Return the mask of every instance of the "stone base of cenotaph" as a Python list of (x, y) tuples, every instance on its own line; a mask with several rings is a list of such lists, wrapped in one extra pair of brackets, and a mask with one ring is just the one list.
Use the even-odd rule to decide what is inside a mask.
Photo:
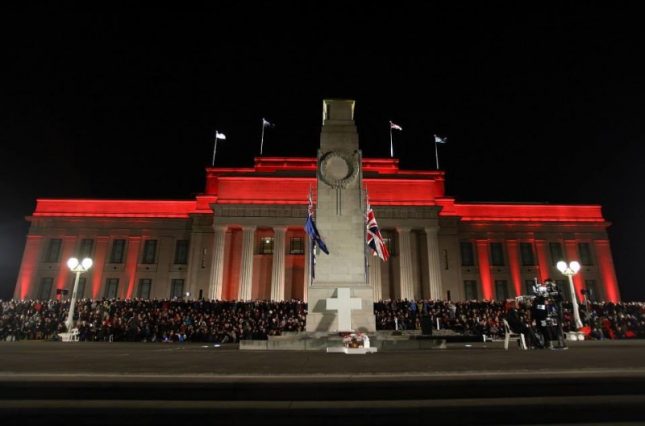
[[(333, 333), (285, 332), (280, 336), (269, 336), (268, 340), (242, 340), (239, 344), (239, 350), (290, 350), (336, 352), (344, 352), (345, 345), (343, 333)], [(446, 340), (437, 337), (430, 339), (419, 339), (420, 330), (410, 330), (402, 332), (395, 332), (391, 330), (366, 333), (370, 341), (370, 347), (375, 348), (380, 352), (440, 349), (446, 349)], [(328, 348), (337, 348), (329, 351)]]
[(373, 298), (373, 290), (370, 286), (363, 284), (349, 287), (345, 285), (341, 288), (322, 284), (318, 284), (308, 288), (308, 312), (306, 322), (306, 331), (312, 333), (323, 333), (352, 332), (372, 333), (376, 331)]

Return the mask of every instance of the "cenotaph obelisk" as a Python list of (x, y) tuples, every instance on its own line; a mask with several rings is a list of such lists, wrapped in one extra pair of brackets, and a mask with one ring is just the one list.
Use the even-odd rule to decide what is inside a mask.
[(306, 332), (337, 332), (350, 331), (375, 332), (375, 319), (373, 309), (373, 291), (367, 280), (364, 203), (362, 187), (361, 153), (359, 149), (357, 130), (354, 121), (354, 100), (323, 99), (323, 120), (317, 166), (317, 185), (316, 226), (329, 251), (329, 255), (319, 253), (316, 258), (315, 276), (308, 288), (308, 313), (306, 323)]

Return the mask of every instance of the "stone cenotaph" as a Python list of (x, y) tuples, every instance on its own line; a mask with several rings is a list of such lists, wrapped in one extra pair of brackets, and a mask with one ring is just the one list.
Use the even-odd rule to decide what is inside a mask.
[(306, 332), (376, 332), (373, 308), (373, 290), (367, 281), (366, 254), (366, 232), (364, 199), (362, 185), (361, 153), (359, 149), (357, 130), (354, 121), (354, 100), (323, 99), (323, 119), (320, 146), (317, 158), (317, 198), (315, 218), (320, 235), (325, 242), (330, 254), (317, 253), (315, 275), (308, 287), (308, 313), (306, 323)]

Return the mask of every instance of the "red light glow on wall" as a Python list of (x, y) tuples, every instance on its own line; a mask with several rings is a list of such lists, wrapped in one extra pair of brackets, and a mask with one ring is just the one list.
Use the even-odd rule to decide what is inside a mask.
[(478, 240), (476, 241), (480, 275), (482, 284), (483, 298), (487, 300), (493, 300), (492, 280), (490, 271), (489, 250), (489, 240)]
[(316, 178), (287, 178), (289, 179), (274, 177), (220, 177), (218, 180), (217, 195), (217, 204), (267, 204), (271, 205), (290, 204), (299, 204), (306, 205), (310, 187), (316, 187)]
[(521, 274), (518, 255), (518, 242), (514, 240), (508, 240), (507, 243), (508, 254), (510, 271), (512, 280), (516, 295), (522, 295), (521, 284)]
[[(382, 159), (364, 158), (362, 162), (363, 182), (373, 206), (438, 206), (440, 218), (458, 218), (459, 232), (471, 233), (476, 240), (483, 298), (490, 300), (496, 296), (490, 264), (488, 232), (504, 232), (516, 240), (506, 241), (509, 258), (509, 272), (516, 294), (522, 294), (522, 269), (518, 251), (519, 241), (530, 241), (535, 243), (538, 273), (540, 282), (555, 273), (547, 251), (548, 233), (603, 231), (608, 226), (598, 205), (568, 205), (497, 203), (457, 203), (454, 198), (445, 196), (445, 174), (441, 171), (399, 170), (399, 159)], [(48, 218), (60, 218), (64, 228), (72, 230), (88, 222), (93, 228), (97, 222), (108, 229), (97, 237), (95, 268), (88, 274), (93, 298), (99, 298), (104, 279), (103, 272), (108, 254), (108, 243), (114, 235), (105, 235), (125, 222), (129, 228), (146, 228), (156, 218), (177, 220), (167, 222), (189, 224), (192, 214), (213, 215), (212, 205), (302, 205), (303, 221), (306, 214), (307, 196), (311, 187), (316, 191), (317, 158), (311, 157), (259, 157), (252, 168), (206, 168), (206, 191), (191, 200), (101, 200), (38, 199), (32, 221), (45, 227), (52, 223)], [(44, 237), (29, 235), (27, 240), (15, 294), (19, 298), (34, 297), (39, 278), (40, 256)], [(237, 299), (241, 267), (242, 237), (238, 228), (227, 231), (224, 263), (222, 299)], [(119, 296), (130, 298), (135, 295), (139, 255), (142, 237), (129, 237), (125, 270), (111, 276), (120, 278)], [(598, 262), (598, 274), (602, 279), (607, 300), (616, 301), (620, 298), (608, 241), (594, 241)], [(52, 270), (56, 288), (68, 288), (72, 275), (62, 261), (60, 269)], [(66, 236), (61, 256), (65, 261), (73, 252), (77, 236)], [(576, 260), (576, 241), (566, 242), (566, 253), (569, 260)], [(580, 272), (574, 279), (577, 295), (583, 286), (584, 276)], [(270, 282), (263, 282), (261, 296), (270, 295)], [(304, 276), (304, 262), (296, 268)], [(82, 218), (115, 218), (97, 221)], [(539, 233), (541, 240), (531, 240)], [(254, 282), (259, 283), (259, 277), (254, 277)], [(298, 276), (293, 282), (300, 282)], [(270, 269), (268, 263), (263, 268)]]
[[(72, 273), (67, 266), (67, 260), (72, 257), (73, 257), (76, 240), (76, 236), (64, 236), (61, 254), (62, 263), (59, 265), (58, 274), (56, 280), (56, 289), (63, 289), (71, 287), (73, 281), (71, 279)], [(61, 294), (56, 297), (61, 299)]]
[(548, 260), (546, 248), (546, 241), (542, 240), (536, 240), (535, 242), (538, 262), (538, 268), (540, 276), (538, 278), (539, 282), (543, 283), (546, 278), (549, 278), (550, 265)]
[[(256, 157), (253, 168), (223, 168), (215, 167), (207, 169), (207, 176), (224, 175), (229, 174), (250, 174), (259, 172), (266, 173), (284, 172), (285, 171), (315, 172), (317, 168), (317, 159), (314, 157)], [(401, 171), (399, 168), (399, 159), (389, 158), (362, 158), (362, 167), (363, 173), (375, 173), (387, 175), (400, 174), (410, 175), (414, 174), (433, 178), (438, 177), (444, 178), (445, 172), (433, 170), (405, 170)]]
[(46, 216), (65, 217), (153, 217), (176, 218), (187, 218), (189, 213), (195, 210), (195, 201), (157, 201), (135, 200), (74, 200), (38, 199), (36, 209), (32, 216), (39, 217)]
[[(599, 205), (582, 205), (578, 206), (556, 205), (509, 204), (455, 204), (455, 212), (457, 216), (461, 216), (461, 221), (521, 221), (550, 222), (605, 222)], [(441, 216), (445, 215), (442, 211)]]
[(227, 241), (224, 262), (228, 266), (224, 269), (222, 299), (225, 300), (235, 300), (238, 298), (239, 290), (239, 282), (241, 273), (242, 249), (242, 231), (238, 229), (236, 230), (231, 230), (227, 232)]
[(31, 288), (36, 278), (36, 271), (37, 271), (40, 249), (43, 242), (43, 236), (28, 235), (23, 254), (23, 260), (19, 274), (15, 293), (15, 297), (22, 299), (26, 298), (29, 296), (34, 297)]
[(435, 198), (443, 196), (443, 182), (439, 182), (430, 180), (410, 179), (390, 179), (386, 178), (376, 179), (365, 178), (364, 183), (369, 195), (370, 203), (377, 205), (410, 205), (429, 206), (436, 205)]
[(96, 251), (94, 257), (94, 264), (91, 272), (92, 276), (92, 285), (91, 283), (92, 298), (97, 299), (99, 295), (103, 273), (103, 271), (107, 256), (107, 251), (108, 237), (97, 237)]
[(603, 279), (606, 298), (606, 300), (613, 302), (620, 302), (620, 297), (615, 272), (613, 261), (611, 254), (610, 246), (608, 240), (596, 240), (594, 243), (599, 264), (600, 273)]
[(126, 298), (130, 299), (134, 293), (134, 291), (136, 280), (136, 276), (138, 263), (139, 249), (141, 242), (141, 237), (130, 237), (128, 240), (128, 252), (127, 257), (126, 266), (128, 285), (126, 294)]
[[(217, 203), (230, 204), (236, 203), (245, 204), (305, 204), (309, 188), (317, 185), (316, 173), (317, 163), (316, 158), (291, 158), (274, 157), (256, 159), (254, 168), (208, 168), (207, 172), (206, 195), (217, 197)], [(436, 198), (444, 196), (444, 171), (419, 171), (399, 170), (398, 159), (362, 159), (363, 172), (366, 176), (363, 181), (370, 194), (370, 200), (376, 205), (434, 205)]]

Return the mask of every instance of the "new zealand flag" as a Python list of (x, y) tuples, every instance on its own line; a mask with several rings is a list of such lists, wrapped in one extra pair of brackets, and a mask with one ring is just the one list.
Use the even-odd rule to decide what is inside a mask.
[(309, 197), (308, 216), (305, 225), (305, 230), (309, 236), (311, 241), (310, 262), (311, 277), (315, 278), (316, 250), (316, 246), (320, 247), (321, 250), (329, 256), (329, 252), (324, 242), (321, 237), (313, 220), (313, 204), (311, 194)]

